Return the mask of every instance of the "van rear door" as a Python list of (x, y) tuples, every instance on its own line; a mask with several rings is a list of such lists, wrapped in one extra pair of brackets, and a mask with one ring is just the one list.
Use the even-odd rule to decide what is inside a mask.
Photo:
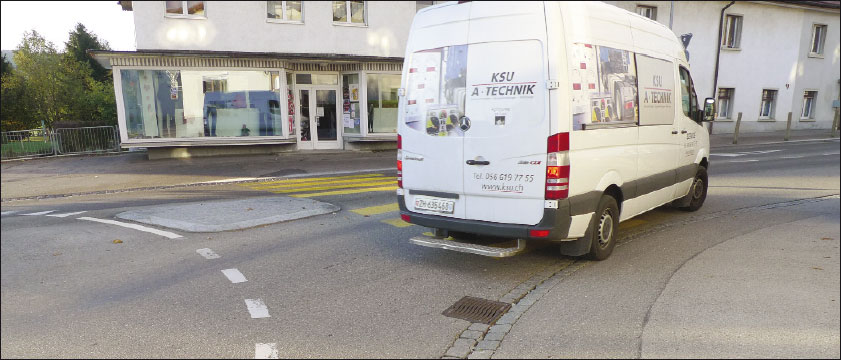
[(512, 224), (537, 224), (543, 216), (547, 140), (549, 129), (545, 68), (547, 64), (541, 41), (536, 40), (473, 43), (467, 46), (467, 94), (465, 104), (465, 119), (460, 122), (464, 140), (464, 158), (462, 162), (464, 182), (465, 218), (469, 219)]
[(459, 126), (459, 119), (464, 117), (467, 56), (468, 21), (471, 4), (452, 4), (435, 10), (430, 14), (415, 17), (409, 41), (409, 49), (404, 68), (404, 83), (405, 93), (399, 125), (402, 147), (402, 187), (408, 191), (404, 198), (407, 209), (419, 213), (459, 218), (465, 218), (465, 204), (463, 195), (463, 133)]

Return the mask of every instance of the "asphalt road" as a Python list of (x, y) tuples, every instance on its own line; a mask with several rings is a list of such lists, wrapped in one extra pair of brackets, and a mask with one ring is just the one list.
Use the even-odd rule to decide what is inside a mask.
[[(342, 207), (333, 214), (236, 231), (215, 233), (180, 233), (177, 239), (78, 218), (113, 220), (117, 213), (165, 203), (263, 196), (271, 194), (242, 185), (213, 186), (3, 203), (0, 354), (4, 358), (253, 358), (264, 353), (282, 358), (441, 358), (472, 324), (441, 313), (464, 295), (496, 300), (514, 290), (546, 280), (555, 273), (556, 281), (515, 323), (491, 352), (476, 355), (498, 358), (723, 357), (734, 356), (839, 358), (839, 300), (818, 302), (819, 292), (839, 293), (839, 200), (802, 201), (840, 193), (840, 144), (834, 141), (719, 148), (711, 157), (709, 199), (700, 211), (688, 214), (664, 206), (622, 224), (622, 243), (608, 261), (585, 263), (560, 256), (551, 243), (532, 245), (527, 253), (501, 260), (410, 245), (407, 239), (428, 230), (398, 222), (393, 191), (356, 193), (313, 197)], [(693, 279), (711, 263), (719, 269), (748, 265), (759, 239), (782, 242), (795, 236), (788, 229), (825, 229), (828, 221), (823, 215), (835, 218), (836, 231), (821, 245), (829, 250), (821, 265), (831, 283), (795, 298), (780, 297), (793, 289), (790, 282), (764, 283), (762, 277)], [(779, 307), (752, 299), (751, 307), (715, 307), (735, 301), (722, 295), (743, 290), (763, 291), (781, 300)], [(780, 341), (804, 329), (803, 322), (819, 319), (823, 311), (826, 322), (809, 329), (814, 337), (795, 342)], [(737, 287), (703, 294), (683, 293), (686, 284)], [(796, 316), (772, 325), (757, 324), (784, 307)], [(700, 324), (708, 315), (724, 309), (737, 316)], [(235, 283), (221, 271), (235, 269), (248, 281)], [(724, 340), (713, 337), (731, 332), (746, 337)], [(207, 248), (220, 257), (208, 259), (196, 251)], [(759, 327), (773, 328), (779, 337), (766, 336)], [(714, 257), (719, 250), (745, 258)], [(701, 346), (693, 349), (678, 346), (694, 340)], [(264, 310), (270, 317), (252, 318)], [(759, 272), (765, 269), (759, 264), (749, 269)], [(706, 332), (680, 333), (688, 328)], [(64, 217), (52, 216), (85, 211)]]

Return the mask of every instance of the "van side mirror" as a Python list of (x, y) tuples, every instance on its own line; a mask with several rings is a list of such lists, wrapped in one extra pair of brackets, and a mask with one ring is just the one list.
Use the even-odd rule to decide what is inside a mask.
[(715, 111), (715, 107), (714, 105), (715, 103), (713, 98), (706, 98), (704, 104), (704, 110), (703, 121), (707, 121), (709, 122), (714, 120)]

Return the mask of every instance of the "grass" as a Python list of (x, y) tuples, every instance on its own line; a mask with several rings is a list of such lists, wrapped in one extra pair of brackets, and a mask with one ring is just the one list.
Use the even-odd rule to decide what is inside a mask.
[[(53, 145), (49, 142), (29, 140), (27, 141), (12, 141), (8, 143), (0, 145), (0, 152), (4, 158), (10, 157), (9, 158), (23, 155), (52, 154)], [(36, 138), (34, 136), (30, 139)]]

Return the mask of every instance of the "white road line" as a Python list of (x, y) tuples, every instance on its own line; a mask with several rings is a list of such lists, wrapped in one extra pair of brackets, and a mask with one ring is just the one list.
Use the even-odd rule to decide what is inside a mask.
[(0, 215), (4, 216), (13, 214), (17, 212), (18, 211), (2, 211), (4, 212), (0, 212)]
[(826, 156), (829, 155), (840, 155), (840, 153), (823, 153), (822, 155)]
[(735, 157), (742, 156), (745, 154), (729, 153), (712, 153), (711, 156), (716, 156), (731, 157)]
[(31, 216), (46, 215), (46, 214), (54, 212), (56, 210), (48, 210), (50, 211), (34, 212), (36, 213), (21, 214), (24, 215)]
[(49, 214), (46, 216), (53, 217), (63, 218), (65, 217), (86, 213), (86, 211), (81, 211), (77, 212), (68, 213), (60, 214)]
[(255, 359), (278, 359), (279, 357), (276, 343), (255, 343)]
[(229, 269), (221, 270), (222, 273), (233, 283), (239, 283), (246, 282), (247, 280), (241, 272), (235, 268), (236, 269)]
[(805, 157), (803, 156), (783, 156), (785, 157), (781, 157), (781, 159), (797, 159)]
[(202, 256), (207, 259), (216, 259), (221, 257), (209, 248), (204, 248), (202, 249), (197, 249), (196, 252)]
[(162, 236), (172, 239), (181, 238), (182, 236), (171, 232), (165, 231), (160, 230), (148, 227), (118, 221), (101, 219), (89, 217), (80, 217), (76, 219), (90, 221), (114, 225), (146, 232), (151, 233)]
[(729, 161), (726, 163), (740, 163), (751, 162), (755, 162), (760, 161), (755, 159), (751, 159), (749, 160), (741, 160)]
[(246, 304), (249, 312), (252, 318), (266, 318), (270, 317), (267, 306), (263, 302), (261, 299), (245, 299)]

